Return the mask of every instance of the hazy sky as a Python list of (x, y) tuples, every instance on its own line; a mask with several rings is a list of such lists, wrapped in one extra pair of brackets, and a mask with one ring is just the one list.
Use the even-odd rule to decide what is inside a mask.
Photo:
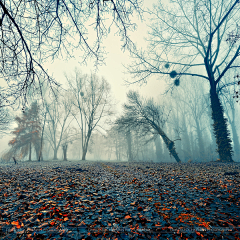
[[(119, 36), (115, 35), (113, 30), (104, 41), (104, 45), (108, 54), (106, 56), (105, 65), (99, 67), (97, 74), (106, 78), (106, 79), (110, 84), (113, 98), (118, 102), (117, 111), (120, 112), (121, 110), (121, 105), (125, 102), (126, 98), (126, 94), (128, 90), (133, 89), (138, 89), (141, 94), (145, 97), (152, 97), (157, 98), (160, 94), (164, 92), (164, 82), (157, 79), (157, 76), (151, 79), (148, 83), (141, 86), (139, 84), (129, 85), (131, 86), (125, 84), (124, 80), (131, 80), (131, 78), (128, 74), (124, 74), (125, 69), (122, 64), (126, 65), (131, 62), (130, 56), (127, 51), (123, 52), (121, 49), (121, 45), (122, 43)], [(65, 80), (64, 74), (71, 74), (76, 67), (82, 69), (82, 73), (89, 73), (95, 70), (93, 66), (93, 62), (89, 61), (89, 63), (87, 66), (78, 64), (81, 60), (78, 53), (76, 51), (75, 59), (68, 60), (66, 61), (57, 59), (52, 63), (45, 65), (49, 72), (51, 74), (55, 77), (56, 81), (64, 84)], [(137, 30), (131, 34), (132, 41), (136, 43), (138, 47), (146, 48), (146, 42), (144, 39), (147, 35), (148, 30), (147, 23), (149, 22), (142, 22), (136, 17), (135, 21), (138, 25)], [(11, 135), (7, 135), (0, 139), (0, 152), (8, 146), (8, 142), (12, 137)], [(157, 0), (147, 0), (144, 5), (147, 8), (151, 8), (153, 4), (157, 2)], [(147, 14), (144, 19), (147, 20)]]
[[(130, 89), (139, 89), (140, 93), (145, 96), (157, 97), (161, 93), (164, 91), (164, 85), (163, 81), (157, 80), (157, 76), (153, 78), (146, 84), (140, 87), (138, 83), (130, 86), (126, 86), (124, 80), (131, 80), (131, 76), (123, 73), (126, 71), (122, 64), (126, 65), (131, 62), (130, 56), (127, 51), (123, 52), (121, 49), (121, 44), (120, 37), (115, 35), (112, 31), (105, 40), (104, 45), (106, 48), (106, 52), (108, 52), (104, 66), (99, 66), (97, 74), (106, 78), (106, 79), (111, 85), (112, 94), (119, 104), (119, 108), (126, 98), (126, 92)], [(58, 82), (64, 83), (65, 81), (64, 73), (69, 74), (73, 73), (76, 67), (82, 70), (83, 73), (89, 73), (94, 70), (93, 63), (89, 62), (88, 66), (81, 65), (78, 63), (82, 60), (78, 57), (79, 53), (75, 55), (75, 60), (72, 59), (67, 61), (61, 60), (55, 60), (53, 64), (48, 64), (47, 66), (50, 72), (51, 72)], [(138, 47), (146, 47), (146, 42), (144, 39), (147, 35), (148, 28), (146, 22), (142, 22), (136, 18), (135, 20), (138, 24), (138, 28), (135, 32), (131, 33), (131, 39), (136, 43)], [(151, 8), (152, 4), (158, 2), (155, 0), (145, 1), (145, 7)], [(148, 16), (146, 14), (146, 21)]]

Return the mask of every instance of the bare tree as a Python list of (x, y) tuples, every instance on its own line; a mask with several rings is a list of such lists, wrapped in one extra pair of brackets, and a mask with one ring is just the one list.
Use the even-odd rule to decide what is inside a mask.
[[(4, 79), (8, 85), (0, 95), (7, 105), (9, 101), (13, 101), (20, 97), (25, 97), (29, 87), (41, 87), (43, 79), (53, 82), (53, 79), (48, 75), (47, 71), (44, 67), (44, 63), (50, 60), (66, 54), (71, 57), (74, 49), (81, 49), (83, 54), (83, 61), (90, 57), (94, 57), (97, 62), (102, 61), (104, 52), (101, 46), (103, 40), (113, 26), (122, 38), (123, 43), (123, 47), (130, 47), (131, 43), (128, 32), (134, 30), (135, 24), (131, 21), (133, 13), (139, 13), (141, 16), (141, 1), (135, 0), (101, 0), (97, 1), (59, 0), (54, 1), (42, 0), (29, 1), (27, 0), (0, 0), (0, 26), (1, 36), (0, 47), (1, 57), (0, 78)], [(91, 32), (91, 37), (88, 36)]]
[(180, 82), (180, 78), (184, 75), (194, 76), (199, 77), (199, 85), (204, 81), (208, 81), (209, 85), (214, 133), (216, 137), (219, 155), (221, 161), (232, 162), (232, 147), (226, 120), (223, 113), (223, 109), (218, 95), (217, 88), (227, 71), (240, 66), (235, 64), (235, 60), (239, 57), (240, 48), (238, 35), (239, 31), (238, 23), (240, 19), (239, 13), (240, 9), (239, 0), (175, 0), (168, 3), (160, 0), (158, 4), (151, 13), (153, 20), (150, 36), (150, 46), (147, 52), (132, 52), (137, 61), (130, 67), (130, 71), (139, 81), (145, 80), (152, 74), (159, 74), (168, 76), (175, 78), (174, 83), (177, 87)]
[(93, 131), (101, 126), (102, 120), (112, 115), (112, 108), (110, 92), (110, 87), (108, 83), (104, 78), (100, 79), (99, 77), (94, 74), (88, 75), (84, 75), (76, 70), (75, 72), (75, 76), (70, 77), (66, 76), (69, 86), (73, 94), (74, 101), (73, 102), (75, 109), (72, 113), (79, 127), (81, 132), (82, 144), (82, 160), (86, 160), (86, 156), (90, 139)]
[(45, 101), (45, 106), (47, 114), (46, 123), (47, 123), (45, 129), (46, 127), (45, 135), (52, 148), (54, 152), (54, 156), (53, 159), (58, 159), (57, 154), (58, 150), (62, 143), (64, 135), (68, 129), (72, 121), (72, 119), (70, 119), (71, 115), (71, 111), (73, 106), (71, 97), (70, 93), (66, 92), (65, 91), (64, 97), (59, 94), (56, 99)]
[[(175, 103), (175, 108), (179, 111), (181, 115), (188, 115), (189, 121), (192, 129), (196, 134), (197, 143), (199, 155), (201, 158), (206, 160), (206, 145), (206, 141), (204, 135), (206, 127), (206, 118), (208, 118), (207, 112), (208, 110), (208, 104), (206, 100), (206, 94), (207, 94), (205, 85), (198, 85), (198, 81), (195, 77), (191, 77), (191, 81), (188, 76), (187, 78), (186, 76), (181, 85), (175, 92), (174, 90), (173, 100)], [(184, 120), (181, 126), (182, 130), (186, 131), (186, 124)], [(190, 145), (184, 147), (187, 149), (185, 150), (190, 149)], [(180, 122), (180, 119), (174, 120)], [(189, 140), (186, 141), (189, 142)], [(187, 140), (187, 136), (186, 137)]]
[(63, 154), (63, 160), (66, 161), (67, 161), (67, 153), (69, 146), (69, 144), (71, 144), (78, 139), (79, 133), (77, 132), (75, 127), (68, 127), (64, 132), (63, 137), (61, 143)]
[[(119, 161), (125, 159), (127, 156), (127, 151), (126, 153), (127, 146), (126, 137), (124, 133), (125, 132), (118, 131), (117, 127), (114, 124), (107, 132), (106, 143), (107, 147), (106, 151), (110, 154), (114, 154), (115, 155), (114, 159), (119, 160)], [(111, 155), (110, 156), (111, 158)]]
[(124, 115), (118, 119), (117, 119), (116, 123), (120, 129), (125, 129), (127, 133), (130, 129), (140, 129), (143, 135), (151, 134), (154, 135), (159, 134), (163, 140), (168, 149), (169, 153), (174, 157), (177, 162), (181, 162), (175, 149), (174, 141), (170, 140), (166, 134), (162, 129), (167, 119), (167, 115), (163, 114), (163, 109), (155, 104), (154, 104), (153, 100), (143, 101), (140, 96), (136, 91), (129, 91), (127, 95), (128, 103), (124, 105)]

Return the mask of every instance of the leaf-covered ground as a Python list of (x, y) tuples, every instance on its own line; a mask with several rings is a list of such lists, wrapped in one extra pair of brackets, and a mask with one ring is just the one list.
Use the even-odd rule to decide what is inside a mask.
[(130, 163), (89, 162), (49, 162), (13, 165), (9, 164), (0, 166), (0, 235), (2, 239), (240, 239), (240, 164), (222, 164), (218, 163), (198, 164), (143, 163)]

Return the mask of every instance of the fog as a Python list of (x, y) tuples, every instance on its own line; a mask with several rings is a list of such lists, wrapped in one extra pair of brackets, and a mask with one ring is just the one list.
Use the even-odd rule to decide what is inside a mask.
[[(2, 107), (2, 115), (0, 147), (2, 161), (10, 161), (14, 155), (19, 161), (36, 160), (108, 160), (145, 162), (174, 162), (178, 159), (182, 162), (205, 162), (214, 161), (218, 159), (231, 161), (231, 151), (234, 161), (239, 161), (240, 151), (239, 141), (240, 131), (237, 119), (239, 119), (238, 84), (239, 77), (236, 70), (239, 66), (239, 35), (230, 35), (230, 31), (221, 30), (221, 37), (217, 38), (214, 34), (217, 30), (222, 28), (221, 23), (214, 31), (210, 29), (213, 39), (209, 39), (205, 36), (205, 41), (212, 45), (211, 51), (207, 50), (207, 44), (203, 43), (199, 46), (191, 45), (195, 35), (194, 30), (187, 26), (185, 21), (178, 23), (179, 30), (175, 28), (176, 21), (161, 8), (169, 9), (175, 4), (170, 2), (162, 5), (155, 0), (145, 2), (144, 7), (153, 13), (144, 13), (141, 21), (136, 12), (132, 16), (137, 27), (135, 31), (129, 33), (129, 38), (135, 43), (135, 47), (123, 49), (122, 37), (118, 33), (118, 28), (114, 27), (102, 40), (105, 60), (97, 65), (93, 58), (87, 59), (83, 65), (82, 61), (83, 49), (76, 49), (71, 57), (65, 53), (47, 61), (42, 65), (48, 73), (61, 86), (52, 88), (47, 85), (42, 85), (41, 93), (30, 89), (27, 95), (26, 108), (21, 112), (21, 104), (8, 107)], [(212, 64), (212, 76), (209, 72), (205, 59), (207, 56)], [(204, 34), (208, 33), (208, 29), (197, 33), (200, 40), (204, 39)], [(233, 12), (232, 18), (226, 22), (234, 32), (231, 22), (237, 17)], [(128, 96), (132, 92), (139, 95), (136, 101)], [(200, 16), (192, 16), (197, 18), (199, 26), (204, 27)], [(21, 122), (25, 122), (24, 134), (18, 134), (23, 128)], [(224, 145), (229, 153), (225, 156), (222, 150)], [(89, 30), (88, 39), (94, 38), (94, 34)], [(216, 8), (212, 13), (221, 19)], [(5, 79), (1, 84), (1, 88), (7, 87)], [(165, 22), (162, 16), (169, 17), (169, 22)], [(183, 41), (185, 33), (189, 33), (188, 38)], [(220, 139), (224, 139), (227, 143), (222, 145)], [(11, 117), (6, 117), (5, 112), (9, 113)], [(16, 145), (16, 140), (23, 144)], [(164, 24), (172, 27), (164, 28)], [(138, 106), (140, 111), (134, 112)], [(17, 116), (21, 120), (13, 120)], [(158, 8), (152, 6), (158, 3)]]

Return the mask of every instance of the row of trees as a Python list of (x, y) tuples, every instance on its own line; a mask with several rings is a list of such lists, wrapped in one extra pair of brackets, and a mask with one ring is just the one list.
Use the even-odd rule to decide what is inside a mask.
[[(152, 18), (151, 31), (149, 35), (149, 46), (147, 51), (132, 51), (132, 55), (135, 60), (133, 64), (129, 67), (129, 72), (139, 81), (146, 81), (151, 75), (156, 74), (163, 76), (170, 76), (174, 81), (175, 86), (179, 86), (181, 79), (185, 76), (198, 77), (198, 86), (203, 85), (207, 81), (209, 85), (209, 96), (211, 104), (211, 112), (213, 123), (213, 130), (216, 140), (218, 153), (221, 161), (232, 162), (232, 154), (233, 152), (230, 135), (227, 127), (227, 123), (220, 97), (220, 92), (226, 85), (223, 84), (224, 78), (228, 72), (233, 73), (235, 69), (239, 68), (238, 60), (240, 55), (239, 32), (239, 28), (238, 24), (240, 19), (239, 13), (240, 9), (239, 0), (209, 0), (203, 1), (199, 0), (195, 1), (189, 0), (177, 0), (166, 3), (166, 1), (159, 0), (151, 13)], [(227, 85), (233, 85), (237, 83), (233, 79)]]
[(89, 144), (93, 131), (103, 125), (105, 118), (111, 115), (112, 103), (110, 93), (110, 87), (107, 81), (103, 78), (101, 79), (94, 74), (88, 75), (84, 75), (76, 70), (75, 75), (67, 78), (69, 86), (67, 90), (60, 89), (56, 92), (46, 91), (44, 92), (42, 105), (38, 104), (37, 101), (33, 101), (30, 107), (24, 110), (21, 117), (16, 117), (15, 120), (18, 125), (12, 133), (16, 136), (9, 142), (11, 149), (5, 154), (4, 159), (9, 159), (14, 156), (21, 159), (29, 155), (28, 159), (32, 161), (32, 150), (35, 149), (36, 157), (40, 162), (42, 158), (43, 147), (45, 147), (45, 151), (49, 151), (49, 145), (53, 151), (53, 159), (58, 159), (57, 155), (60, 147), (62, 147), (65, 161), (67, 158), (67, 153), (68, 145), (77, 139), (81, 139), (82, 160), (85, 160)]
[[(149, 36), (149, 45), (146, 51), (139, 50), (130, 43), (127, 32), (132, 26), (130, 18), (134, 12), (141, 12), (137, 1), (99, 1), (89, 2), (85, 5), (70, 1), (61, 0), (49, 3), (49, 1), (37, 2), (22, 1), (18, 4), (11, 1), (0, 2), (1, 19), (0, 23), (3, 38), (1, 42), (2, 62), (0, 75), (5, 81), (7, 86), (1, 95), (1, 106), (7, 105), (22, 96), (26, 96), (28, 89), (44, 88), (44, 84), (41, 79), (52, 81), (43, 66), (44, 61), (51, 57), (56, 56), (69, 46), (83, 47), (85, 57), (94, 56), (98, 60), (102, 52), (100, 46), (103, 38), (109, 29), (104, 25), (103, 14), (113, 14), (113, 21), (118, 28), (125, 42), (124, 46), (128, 46), (134, 60), (133, 64), (127, 67), (136, 82), (147, 81), (150, 76), (155, 74), (160, 75), (162, 79), (166, 76), (171, 77), (172, 88), (179, 87), (186, 76), (190, 76), (192, 80), (198, 78), (197, 89), (201, 89), (208, 82), (208, 97), (213, 127), (212, 138), (216, 138), (217, 150), (221, 161), (232, 162), (233, 151), (231, 138), (226, 119), (234, 119), (234, 110), (224, 113), (224, 104), (231, 109), (231, 101), (221, 96), (227, 95), (227, 87), (236, 85), (239, 81), (238, 76), (240, 49), (239, 40), (239, 0), (210, 0), (202, 1), (184, 0), (164, 1), (160, 0), (150, 13), (152, 18), (151, 29)], [(81, 135), (83, 154), (83, 160), (93, 129), (98, 125), (90, 124), (95, 119), (91, 116), (87, 120), (82, 114), (88, 113), (81, 110), (80, 103), (96, 109), (86, 99), (86, 93), (80, 89), (85, 86), (80, 84), (79, 101), (75, 95), (75, 108), (80, 117), (74, 118), (78, 123), (79, 129), (85, 129)], [(174, 141), (168, 136), (161, 126), (155, 124), (152, 118), (137, 113), (136, 116), (142, 120), (137, 124), (145, 129), (157, 131), (173, 157), (179, 161)], [(132, 136), (130, 127), (141, 130), (133, 124), (126, 123), (127, 118), (123, 116), (118, 125), (125, 125), (128, 145), (128, 155), (132, 158), (131, 148)], [(139, 106), (150, 115), (159, 111), (157, 105), (142, 102), (141, 98), (135, 94)], [(85, 23), (90, 22), (95, 22), (96, 41), (91, 42), (86, 36)], [(199, 149), (204, 149), (201, 128), (199, 121), (195, 119), (195, 127), (198, 138)], [(230, 121), (233, 138), (235, 139), (234, 148), (238, 140), (234, 126)], [(79, 41), (69, 41), (70, 37), (73, 33), (79, 35)], [(125, 107), (125, 111), (129, 113), (133, 102), (130, 101)], [(54, 149), (60, 145), (52, 143)], [(45, 120), (43, 127), (47, 124), (49, 120)], [(194, 89), (189, 89), (192, 94)], [(229, 76), (230, 81), (225, 80)], [(133, 112), (138, 110), (132, 108)], [(49, 117), (49, 113), (44, 115)]]
[[(95, 75), (85, 75), (76, 70), (74, 75), (66, 76), (69, 88), (65, 90), (60, 88), (54, 95), (51, 91), (45, 91), (43, 97), (43, 105), (33, 101), (30, 107), (25, 109), (21, 116), (16, 117), (15, 120), (18, 126), (13, 132), (15, 136), (9, 143), (11, 150), (5, 154), (4, 158), (8, 159), (14, 156), (18, 158), (25, 158), (32, 159), (32, 152), (36, 153), (36, 159), (42, 160), (44, 155), (47, 160), (50, 156), (48, 152), (52, 152), (53, 159), (58, 159), (58, 152), (62, 147), (63, 157), (67, 161), (67, 154), (70, 144), (76, 153), (71, 155), (79, 159), (85, 160), (89, 148), (95, 159), (127, 159), (131, 161), (147, 160), (162, 161), (169, 161), (169, 155), (178, 162), (191, 160), (200, 161), (210, 161), (218, 158), (212, 125), (210, 100), (206, 84), (199, 88), (197, 79), (182, 79), (181, 85), (157, 100), (142, 98), (137, 91), (130, 91), (127, 95), (128, 102), (123, 106), (124, 113), (109, 125), (110, 121), (113, 116), (112, 105), (113, 100), (110, 95), (110, 87), (105, 79), (101, 79)], [(235, 86), (228, 86), (220, 95), (227, 118), (230, 124), (231, 139), (233, 140), (235, 156), (239, 155), (240, 149), (237, 128), (235, 123), (238, 115), (235, 108), (236, 102), (231, 95)]]
[[(36, 154), (36, 159), (41, 160), (43, 156), (47, 159), (52, 148), (53, 159), (57, 159), (60, 147), (62, 149), (64, 160), (67, 160), (67, 150), (72, 142), (72, 157), (85, 160), (87, 151), (91, 152), (96, 160), (103, 159), (110, 159), (136, 161), (170, 161), (169, 156), (178, 162), (191, 160), (200, 161), (210, 161), (218, 158), (212, 126), (210, 102), (206, 86), (201, 89), (197, 88), (198, 84), (197, 80), (182, 80), (182, 84), (170, 94), (165, 95), (157, 101), (142, 98), (137, 91), (130, 91), (127, 95), (128, 100), (124, 107), (123, 115), (110, 125), (103, 131), (104, 120), (109, 120), (113, 115), (109, 101), (109, 86), (104, 78), (97, 89), (100, 80), (96, 75), (88, 76), (76, 72), (73, 76), (68, 78), (70, 85), (69, 91), (63, 90), (64, 96), (58, 92), (57, 98), (46, 93), (43, 106), (33, 102), (30, 108), (25, 110), (21, 117), (16, 117), (17, 127), (13, 133), (16, 137), (8, 143), (13, 148), (3, 157), (8, 159), (13, 156), (24, 159), (28, 154), (28, 159), (32, 160), (32, 149)], [(238, 115), (234, 106), (237, 102), (227, 93), (222, 95), (223, 106), (230, 124), (231, 135), (234, 145), (235, 156), (238, 156), (240, 146), (235, 120)], [(89, 85), (95, 91), (89, 92)], [(81, 88), (74, 87), (78, 83)], [(84, 90), (85, 94), (78, 89)]]

